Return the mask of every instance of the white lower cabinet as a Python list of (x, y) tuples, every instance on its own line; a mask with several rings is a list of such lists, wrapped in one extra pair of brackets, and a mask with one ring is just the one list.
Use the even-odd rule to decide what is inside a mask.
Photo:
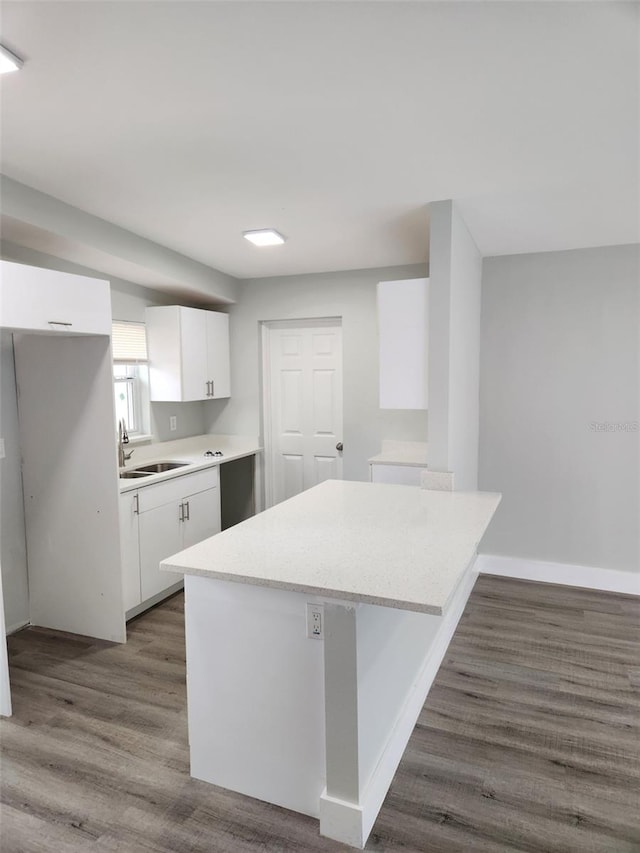
[(134, 492), (127, 492), (121, 495), (121, 511), (122, 561), (124, 580), (125, 611), (128, 611), (170, 588), (182, 579), (182, 574), (160, 571), (159, 563), (166, 558), (220, 531), (221, 523), (218, 467), (139, 488)]
[(221, 531), (220, 516), (220, 499), (219, 488), (213, 488), (185, 497), (185, 511), (186, 517), (182, 527), (183, 536), (181, 549), (189, 547)]
[(160, 572), (159, 563), (168, 556), (182, 550), (182, 523), (178, 519), (178, 504), (174, 501), (140, 514), (139, 523), (140, 549), (140, 577), (141, 599), (144, 601), (176, 583), (182, 578), (176, 573)]
[(137, 510), (138, 492), (128, 492), (120, 495), (120, 513), (121, 557), (123, 597), (125, 612), (141, 603), (140, 576), (139, 530)]
[(379, 483), (420, 486), (421, 482), (421, 472), (427, 468), (409, 465), (370, 464), (370, 482)]

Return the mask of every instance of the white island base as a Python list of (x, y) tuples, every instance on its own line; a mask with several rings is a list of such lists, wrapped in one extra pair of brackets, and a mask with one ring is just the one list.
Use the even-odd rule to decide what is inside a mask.
[(363, 604), (324, 600), (324, 642), (307, 639), (306, 603), (322, 601), (321, 597), (195, 576), (185, 577), (188, 678), (188, 714), (192, 777), (320, 819), (320, 834), (362, 848), (373, 825), (476, 577), (470, 568), (446, 617)]
[[(188, 717), (192, 777), (320, 819), (321, 834), (359, 848), (364, 846), (473, 585), (475, 548), (499, 501), (499, 495), (429, 493), (412, 487), (332, 482), (323, 484), (166, 561), (166, 568), (185, 571)], [(324, 604), (324, 640), (307, 638), (307, 603)], [(283, 536), (287, 517), (299, 535)], [(380, 574), (380, 565), (387, 560), (387, 572)], [(344, 563), (336, 566), (338, 549)]]

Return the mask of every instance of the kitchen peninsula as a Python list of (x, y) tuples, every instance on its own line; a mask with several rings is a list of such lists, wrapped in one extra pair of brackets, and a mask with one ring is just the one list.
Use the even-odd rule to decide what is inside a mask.
[(163, 562), (162, 569), (185, 573), (188, 708), (192, 776), (320, 819), (321, 834), (363, 848), (474, 582), (473, 565), (476, 549), (501, 499), (497, 493), (432, 492), (415, 487), (329, 480)]

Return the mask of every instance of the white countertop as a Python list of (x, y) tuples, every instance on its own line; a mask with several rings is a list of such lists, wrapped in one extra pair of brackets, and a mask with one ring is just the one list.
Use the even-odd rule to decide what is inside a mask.
[(428, 446), (426, 442), (383, 440), (381, 452), (368, 460), (370, 464), (427, 467), (427, 450)]
[(501, 499), (500, 494), (476, 492), (433, 492), (416, 487), (343, 481), (327, 481), (163, 561), (160, 568), (192, 574), (398, 608), (440, 614), (444, 612)]
[[(124, 446), (127, 453), (132, 448), (135, 452), (122, 470), (132, 470), (140, 466), (154, 462), (165, 461), (174, 461), (187, 462), (185, 466), (165, 472), (138, 478), (126, 479), (119, 479), (119, 487), (120, 493), (138, 489), (142, 487), (248, 456), (261, 452), (262, 448), (254, 437), (207, 434), (178, 440), (140, 445)], [(223, 457), (207, 457), (203, 454), (208, 450), (222, 450)]]

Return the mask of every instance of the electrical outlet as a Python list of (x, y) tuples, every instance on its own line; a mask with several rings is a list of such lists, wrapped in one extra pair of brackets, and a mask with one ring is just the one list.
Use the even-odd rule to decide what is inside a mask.
[(169, 425), (170, 431), (176, 431), (177, 429), (177, 416), (170, 416), (169, 421)]
[(306, 607), (307, 625), (307, 637), (313, 639), (324, 639), (324, 612), (322, 604), (307, 603)]

